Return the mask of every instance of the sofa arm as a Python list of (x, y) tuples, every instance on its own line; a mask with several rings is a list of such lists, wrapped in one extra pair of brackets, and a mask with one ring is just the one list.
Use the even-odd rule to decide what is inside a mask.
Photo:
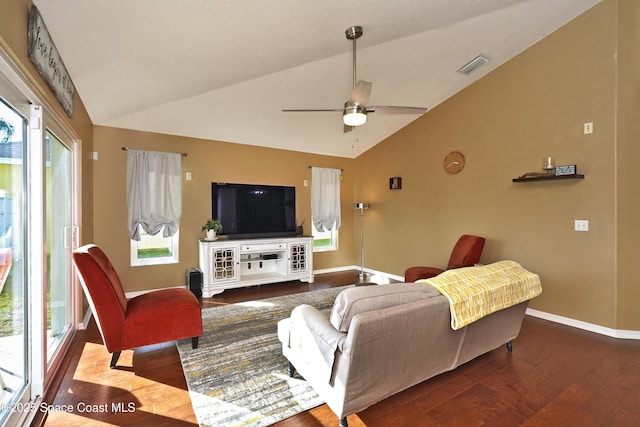
[[(333, 367), (336, 351), (341, 348), (346, 339), (346, 333), (339, 332), (330, 324), (328, 311), (320, 311), (309, 305), (301, 305), (293, 309), (290, 318), (280, 321), (278, 327), (279, 338), (286, 348), (285, 354), (294, 367), (300, 371), (301, 365), (312, 366), (315, 373), (322, 377), (324, 381), (329, 381)], [(288, 334), (284, 333), (280, 328), (288, 328)]]
[(346, 334), (335, 329), (331, 323), (327, 311), (320, 311), (309, 305), (304, 304), (297, 307), (292, 311), (291, 318), (291, 339), (295, 341), (296, 335), (305, 334), (311, 334), (319, 349), (323, 351), (328, 350), (336, 351), (344, 342), (346, 338)]

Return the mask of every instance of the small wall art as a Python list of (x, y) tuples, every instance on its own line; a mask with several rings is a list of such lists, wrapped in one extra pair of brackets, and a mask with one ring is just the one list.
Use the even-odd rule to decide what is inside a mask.
[(398, 190), (402, 188), (402, 178), (400, 177), (391, 177), (389, 180), (389, 189), (394, 190)]

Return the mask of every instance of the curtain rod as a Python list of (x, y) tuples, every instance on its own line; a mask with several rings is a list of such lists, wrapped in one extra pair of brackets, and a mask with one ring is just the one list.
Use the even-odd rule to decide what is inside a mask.
[[(311, 169), (314, 167), (318, 167), (319, 166), (315, 166), (309, 165), (308, 168)], [(342, 172), (345, 170), (341, 168), (340, 167), (340, 171)]]
[[(179, 153), (175, 153), (177, 154), (179, 154), (183, 157), (187, 157), (187, 153), (183, 152)], [(122, 151), (126, 151), (130, 149), (129, 148), (124, 146), (122, 146), (121, 149)]]

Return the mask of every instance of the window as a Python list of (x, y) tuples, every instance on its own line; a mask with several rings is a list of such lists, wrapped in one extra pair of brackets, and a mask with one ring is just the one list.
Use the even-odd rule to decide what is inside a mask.
[(312, 223), (313, 249), (314, 252), (318, 252), (331, 251), (338, 250), (338, 232), (335, 226), (332, 230), (322, 231), (318, 231)]
[(330, 168), (312, 167), (312, 183), (311, 206), (313, 246), (313, 252), (331, 251), (338, 249), (337, 237), (341, 222), (340, 193), (341, 169)]
[(129, 149), (127, 156), (127, 200), (129, 211), (130, 261), (132, 266), (153, 265), (178, 263), (179, 227), (182, 201), (181, 192), (181, 154)]
[(131, 248), (131, 266), (140, 266), (166, 264), (174, 264), (179, 262), (178, 250), (179, 230), (173, 236), (167, 237), (163, 237), (163, 229), (155, 235), (149, 235), (139, 226), (141, 241), (130, 240)]

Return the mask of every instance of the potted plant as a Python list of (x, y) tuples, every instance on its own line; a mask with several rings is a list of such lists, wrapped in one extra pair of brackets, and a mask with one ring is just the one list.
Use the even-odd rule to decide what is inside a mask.
[(215, 240), (217, 232), (223, 228), (219, 220), (210, 218), (202, 227), (202, 231), (206, 231), (206, 240)]

